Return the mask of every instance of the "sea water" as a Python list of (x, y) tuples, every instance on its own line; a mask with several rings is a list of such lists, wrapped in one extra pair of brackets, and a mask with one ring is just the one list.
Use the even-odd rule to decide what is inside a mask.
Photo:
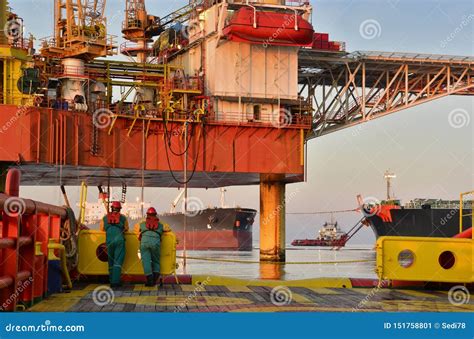
[[(243, 279), (268, 279), (291, 280), (318, 278), (366, 278), (375, 279), (375, 252), (372, 246), (349, 246), (337, 250), (321, 247), (296, 247), (288, 246), (286, 252), (286, 264), (259, 263), (259, 249), (255, 248), (251, 251), (186, 251), (186, 266), (184, 267), (183, 251), (177, 251), (179, 265), (178, 274), (221, 276)], [(356, 261), (349, 263), (346, 261)], [(201, 258), (206, 260), (194, 259)]]

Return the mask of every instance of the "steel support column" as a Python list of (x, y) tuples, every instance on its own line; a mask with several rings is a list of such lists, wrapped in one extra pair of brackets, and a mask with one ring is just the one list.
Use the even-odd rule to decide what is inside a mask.
[(285, 190), (284, 175), (268, 174), (262, 174), (260, 186), (260, 261), (285, 262)]

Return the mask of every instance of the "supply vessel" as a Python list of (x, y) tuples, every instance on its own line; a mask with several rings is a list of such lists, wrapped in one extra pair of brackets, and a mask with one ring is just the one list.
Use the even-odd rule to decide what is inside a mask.
[(298, 239), (294, 240), (291, 244), (293, 246), (317, 246), (340, 247), (344, 247), (348, 239), (348, 234), (342, 231), (339, 227), (337, 222), (326, 222), (323, 226), (319, 231), (319, 236), (315, 239)]

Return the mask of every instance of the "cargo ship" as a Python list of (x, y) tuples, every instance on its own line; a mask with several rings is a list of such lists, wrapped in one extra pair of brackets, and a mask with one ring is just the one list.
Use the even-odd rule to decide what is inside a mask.
[(176, 199), (172, 202), (170, 211), (167, 213), (160, 213), (159, 218), (161, 222), (166, 223), (172, 228), (176, 235), (179, 242), (177, 248), (179, 250), (222, 250), (251, 251), (253, 238), (253, 225), (257, 211), (249, 208), (233, 207), (227, 207), (225, 197), (226, 189), (220, 188), (220, 207), (216, 207), (200, 208), (201, 201), (189, 199), (186, 213), (176, 211), (177, 204), (183, 199), (185, 191), (181, 190)]
[(290, 244), (293, 246), (313, 246), (336, 247), (344, 247), (349, 237), (347, 233), (343, 232), (338, 226), (338, 222), (326, 222), (323, 226), (321, 230), (319, 230), (319, 236), (315, 239), (300, 239), (295, 240)]
[[(427, 237), (452, 237), (460, 233), (460, 205), (459, 201), (448, 201), (436, 199), (414, 199), (402, 207), (399, 200), (382, 201), (380, 205), (374, 206), (364, 206), (364, 212), (368, 223), (374, 232), (376, 238), (383, 236), (404, 236)], [(466, 202), (463, 207), (463, 225), (472, 225), (471, 210), (471, 202)]]
[(186, 220), (186, 230), (184, 226), (184, 212), (159, 214), (160, 221), (169, 224), (175, 233), (179, 241), (177, 248), (179, 250), (184, 249), (184, 238), (186, 235), (186, 250), (222, 250), (251, 251), (253, 238), (252, 233), (253, 225), (257, 211), (253, 209), (243, 208), (219, 208), (217, 207), (200, 210), (187, 215)]
[(366, 223), (372, 228), (376, 237), (385, 236), (403, 236), (426, 237), (452, 237), (461, 233), (460, 220), (460, 208), (462, 203), (462, 225), (472, 225), (472, 201), (468, 201), (462, 202), (458, 200), (426, 199), (421, 199), (417, 198), (402, 206), (401, 200), (395, 198), (392, 189), (391, 180), (397, 177), (394, 174), (387, 170), (384, 175), (387, 185), (387, 199), (381, 202), (365, 204), (360, 202)]

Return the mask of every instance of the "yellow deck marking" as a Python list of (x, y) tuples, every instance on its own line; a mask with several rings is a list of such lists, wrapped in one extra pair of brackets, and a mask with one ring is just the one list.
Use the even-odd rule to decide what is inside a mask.
[(326, 288), (308, 288), (312, 291), (318, 294), (335, 295), (341, 294), (341, 293), (335, 290), (333, 290)]
[(86, 291), (92, 291), (96, 289), (97, 287), (110, 286), (107, 284), (90, 284), (86, 286), (81, 290)]
[(271, 287), (282, 286), (295, 287), (318, 288), (351, 288), (352, 286), (350, 279), (344, 278), (322, 278), (299, 280), (282, 281), (278, 280), (249, 280), (217, 276), (192, 275), (193, 286), (198, 282), (209, 281), (206, 285), (213, 286), (262, 286)]
[[(267, 307), (263, 306), (257, 307), (245, 307), (229, 311), (232, 312), (293, 312), (297, 311), (304, 312), (304, 311), (309, 312), (350, 312), (353, 310), (349, 308), (323, 307), (297, 306), (294, 307), (290, 306), (271, 306)], [(364, 309), (364, 311), (371, 312), (381, 312), (377, 309)]]
[(155, 286), (150, 287), (142, 285), (135, 285), (134, 287), (134, 291), (140, 292), (141, 291), (156, 291), (157, 289), (157, 287)]
[(227, 289), (231, 292), (237, 293), (242, 292), (249, 293), (253, 293), (253, 292), (249, 287), (245, 286), (226, 286)]
[(425, 292), (418, 291), (412, 290), (397, 290), (399, 293), (419, 298), (439, 298), (439, 296)]
[(315, 302), (311, 300), (300, 294), (296, 293), (292, 293), (292, 301), (293, 301), (297, 303), (308, 304), (315, 304)]
[(365, 305), (374, 307), (375, 306), (380, 307), (383, 311), (394, 312), (402, 311), (417, 312), (426, 312), (427, 310), (431, 311), (440, 312), (474, 312), (474, 305), (461, 305), (457, 306), (450, 304), (447, 300), (446, 302), (430, 301), (408, 300), (385, 300), (382, 302), (369, 302)]
[(139, 298), (133, 297), (116, 297), (114, 303), (123, 303), (141, 305), (173, 306), (178, 306), (184, 303), (189, 306), (219, 306), (227, 304), (238, 305), (246, 305), (254, 303), (246, 298), (223, 297), (205, 296), (197, 296), (193, 298), (189, 298), (186, 296), (140, 296)]
[(81, 300), (81, 298), (69, 298), (71, 299), (63, 298), (54, 298), (46, 299), (39, 303), (28, 309), (28, 311), (35, 312), (65, 312), (71, 308)]
[(192, 292), (197, 291), (202, 289), (202, 287), (190, 285), (180, 285), (183, 292)]

